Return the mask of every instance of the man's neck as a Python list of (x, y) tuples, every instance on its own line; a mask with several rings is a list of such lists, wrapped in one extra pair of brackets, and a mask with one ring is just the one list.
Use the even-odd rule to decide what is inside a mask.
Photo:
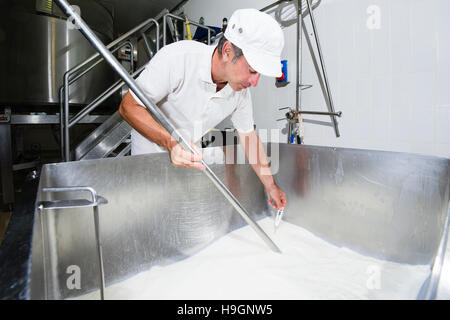
[(221, 56), (220, 57), (217, 47), (214, 51), (212, 58), (211, 65), (211, 76), (213, 81), (216, 85), (217, 87), (216, 91), (218, 91), (222, 89), (222, 88), (226, 86), (227, 82), (225, 78), (223, 70), (224, 70), (222, 63)]

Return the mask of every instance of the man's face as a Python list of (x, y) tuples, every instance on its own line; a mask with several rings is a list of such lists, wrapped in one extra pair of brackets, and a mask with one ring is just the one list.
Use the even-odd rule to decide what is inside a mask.
[[(247, 88), (251, 86), (256, 86), (261, 75), (253, 69), (248, 63), (245, 56), (241, 56), (233, 62), (231, 58), (227, 64), (227, 69), (228, 82), (234, 91), (239, 91), (243, 89)], [(231, 56), (234, 57), (234, 50)]]

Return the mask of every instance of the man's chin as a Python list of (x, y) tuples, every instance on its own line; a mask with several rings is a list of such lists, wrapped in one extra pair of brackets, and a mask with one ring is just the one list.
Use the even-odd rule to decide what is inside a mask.
[(240, 91), (244, 89), (245, 88), (241, 85), (236, 85), (230, 84), (231, 88), (235, 91)]

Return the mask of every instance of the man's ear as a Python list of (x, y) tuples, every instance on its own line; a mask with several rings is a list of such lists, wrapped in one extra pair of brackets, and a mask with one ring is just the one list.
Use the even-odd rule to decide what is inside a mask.
[(231, 61), (233, 56), (234, 56), (234, 51), (232, 47), (232, 43), (230, 41), (226, 41), (223, 46), (222, 49), (222, 57), (224, 61), (224, 62)]

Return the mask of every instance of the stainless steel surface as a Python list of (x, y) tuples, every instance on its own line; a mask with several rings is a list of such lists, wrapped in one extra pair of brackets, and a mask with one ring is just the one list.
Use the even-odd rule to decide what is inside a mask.
[[(0, 104), (14, 105), (16, 109), (23, 105), (57, 104), (59, 100), (58, 90), (62, 83), (63, 74), (69, 69), (95, 52), (93, 49), (77, 30), (71, 30), (67, 28), (66, 20), (42, 15), (35, 15), (27, 13), (20, 13), (20, 19), (16, 18), (19, 14), (11, 14), (3, 13), (0, 22), (0, 26), (4, 34), (4, 41), (0, 41), (0, 99)], [(74, 86), (70, 99), (71, 103), (83, 104), (92, 99), (106, 88), (113, 74), (108, 65), (100, 65), (96, 72)], [(97, 36), (107, 42), (107, 38), (98, 33)]]
[(75, 149), (75, 160), (85, 160), (105, 158), (130, 136), (132, 128), (120, 115), (118, 111), (105, 122), (101, 125), (86, 139)]
[(151, 59), (154, 55), (155, 54), (151, 48), (151, 46), (149, 40), (148, 40), (146, 35), (142, 30), (140, 33), (145, 45), (145, 47), (147, 51), (148, 55), (150, 58)]
[(0, 123), (0, 170), (1, 168), (0, 174), (2, 186), (2, 199), (4, 204), (10, 204), (14, 203), (14, 199), (15, 197), (14, 193), (13, 172), (13, 164), (11, 144), (11, 123)]
[[(279, 144), (280, 159), (272, 159), (272, 165), (279, 168), (275, 178), (287, 195), (288, 202), (282, 220), (300, 226), (334, 245), (351, 249), (371, 257), (400, 263), (417, 264), (429, 264), (430, 270), (449, 255), (442, 256), (442, 243), (447, 242), (450, 181), (450, 159), (391, 152)], [(195, 254), (230, 231), (246, 225), (242, 219), (202, 173), (193, 169), (178, 168), (171, 166), (167, 153), (162, 153), (127, 157), (44, 165), (39, 188), (75, 185), (90, 185), (110, 201), (100, 211), (106, 286), (111, 285), (152, 267), (172, 264)], [(31, 298), (42, 298), (44, 290), (44, 261), (48, 270), (47, 284), (51, 298), (66, 298), (84, 294), (97, 288), (96, 252), (94, 247), (95, 231), (92, 225), (92, 212), (90, 208), (68, 210), (63, 214), (49, 211), (42, 232), (38, 215), (35, 222), (32, 263)], [(240, 146), (229, 146), (225, 148), (205, 148), (205, 159), (209, 162), (216, 161), (211, 166), (220, 178), (241, 202), (250, 209), (251, 216), (257, 220), (276, 213), (268, 204), (264, 188), (249, 164), (224, 165), (224, 153), (244, 157)], [(81, 290), (67, 289), (67, 266), (77, 265), (82, 272), (83, 285)], [(50, 195), (39, 191), (39, 202), (75, 198), (71, 193)], [(426, 292), (435, 290), (426, 282), (419, 297), (427, 298)], [(43, 244), (48, 243), (48, 249), (43, 257)], [(265, 147), (274, 150), (276, 145), (272, 144)], [(436, 268), (433, 276), (440, 278)]]
[(43, 192), (77, 192), (86, 191), (91, 194), (92, 200), (90, 201), (83, 199), (60, 200), (50, 201), (43, 201), (38, 204), (38, 209), (41, 212), (45, 210), (70, 209), (76, 209), (88, 207), (93, 207), (94, 217), (95, 235), (98, 257), (98, 264), (99, 268), (98, 272), (100, 295), (100, 299), (104, 300), (105, 283), (104, 272), (102, 249), (100, 231), (100, 224), (98, 206), (107, 204), (108, 202), (106, 199), (98, 195), (96, 191), (91, 187), (80, 187), (69, 187), (47, 188), (42, 189)]
[(122, 157), (128, 155), (132, 154), (131, 153), (131, 141), (129, 141), (127, 145), (117, 154), (117, 157)]
[[(445, 247), (446, 248), (444, 254), (442, 258), (442, 268), (441, 266), (439, 281), (437, 291), (436, 300), (450, 300), (450, 237), (447, 233), (447, 241)], [(450, 226), (448, 223), (447, 228), (447, 232), (449, 232)], [(448, 217), (450, 217), (450, 206), (449, 208)]]
[[(430, 300), (431, 299), (436, 299), (438, 292), (439, 281), (443, 270), (443, 266), (444, 262), (446, 253), (446, 248), (448, 244), (448, 236), (450, 225), (450, 207), (444, 225), (446, 226), (445, 229), (444, 234), (441, 240), (437, 254), (433, 266), (429, 286), (428, 284), (428, 289), (425, 294), (425, 298)], [(450, 299), (450, 295), (448, 298)]]
[[(171, 134), (173, 138), (181, 144), (186, 150), (196, 154), (196, 150), (191, 145), (175, 128), (169, 120), (148, 98), (128, 73), (118, 62), (111, 53), (100, 41), (79, 16), (65, 0), (55, 0), (60, 7), (66, 14), (74, 19), (81, 31), (101, 54), (104, 58), (126, 83), (130, 89), (134, 92), (154, 118)], [(205, 168), (204, 172), (229, 201), (233, 206), (269, 247), (276, 252), (281, 252), (275, 244), (250, 216), (247, 211), (219, 179), (209, 167), (205, 161), (201, 161)], [(67, 119), (65, 125), (68, 126)]]
[[(60, 124), (60, 115), (33, 115), (13, 114), (11, 117), (11, 124), (25, 124), (29, 125), (34, 124)], [(79, 123), (83, 124), (98, 123), (102, 123), (107, 120), (110, 116), (98, 115), (88, 115), (82, 119)]]

